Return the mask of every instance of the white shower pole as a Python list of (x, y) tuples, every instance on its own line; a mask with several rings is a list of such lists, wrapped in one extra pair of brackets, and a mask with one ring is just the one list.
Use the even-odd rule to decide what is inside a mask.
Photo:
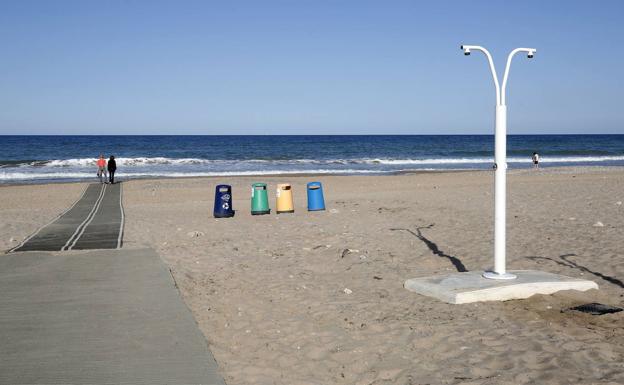
[(484, 53), (487, 58), (493, 78), (496, 91), (495, 126), (495, 200), (494, 263), (494, 271), (488, 271), (484, 272), (483, 277), (490, 279), (516, 279), (515, 275), (506, 272), (506, 172), (507, 168), (506, 155), (506, 136), (507, 110), (505, 102), (506, 87), (512, 58), (517, 52), (526, 52), (528, 58), (532, 58), (537, 50), (533, 48), (516, 48), (509, 54), (503, 79), (502, 88), (499, 85), (497, 73), (491, 56), (487, 49), (481, 46), (465, 45), (460, 46), (465, 55), (470, 55), (472, 49)]

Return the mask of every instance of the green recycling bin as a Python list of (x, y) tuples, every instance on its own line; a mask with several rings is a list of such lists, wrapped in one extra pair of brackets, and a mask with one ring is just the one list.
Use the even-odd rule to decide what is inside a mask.
[(251, 189), (251, 215), (258, 215), (269, 214), (270, 210), (268, 198), (267, 183), (253, 183)]

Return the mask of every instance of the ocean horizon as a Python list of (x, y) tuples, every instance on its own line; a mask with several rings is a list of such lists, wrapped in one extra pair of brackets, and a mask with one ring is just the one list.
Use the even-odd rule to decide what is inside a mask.
[[(3, 150), (0, 156), (0, 184), (59, 182), (90, 180), (95, 179), (95, 161), (99, 154), (116, 156), (119, 179), (183, 177), (300, 174), (381, 174), (417, 171), (490, 169), (493, 163), (494, 135), (227, 135), (138, 135), (116, 136), (86, 135), (0, 135), (0, 144)], [(624, 166), (624, 135), (616, 134), (568, 135), (508, 135), (508, 165), (510, 169), (531, 167), (531, 156), (535, 151), (540, 154), (542, 167), (585, 166)]]

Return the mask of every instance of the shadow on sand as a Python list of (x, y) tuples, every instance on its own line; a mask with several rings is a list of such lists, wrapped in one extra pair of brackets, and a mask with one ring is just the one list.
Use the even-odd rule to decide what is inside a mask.
[(433, 242), (427, 238), (422, 234), (421, 230), (433, 228), (434, 224), (431, 224), (427, 226), (417, 227), (415, 232), (409, 229), (405, 228), (391, 228), (390, 231), (405, 231), (411, 234), (418, 239), (424, 243), (431, 251), (435, 255), (448, 259), (454, 266), (458, 272), (466, 272), (468, 271), (462, 262), (456, 257), (447, 254), (440, 250), (436, 243)]
[(570, 257), (576, 256), (576, 254), (565, 254), (558, 257), (562, 260), (561, 261), (553, 259), (554, 258), (535, 256), (529, 256), (525, 258), (533, 260), (547, 260), (555, 263), (559, 265), (580, 270), (594, 275), (608, 282), (618, 286), (624, 289), (624, 282), (614, 277), (608, 276), (603, 274), (599, 272), (593, 271), (584, 266), (580, 265), (573, 261), (569, 260), (569, 256)]

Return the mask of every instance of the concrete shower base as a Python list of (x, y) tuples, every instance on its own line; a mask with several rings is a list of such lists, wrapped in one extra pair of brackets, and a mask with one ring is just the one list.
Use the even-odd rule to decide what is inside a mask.
[(459, 273), (441, 276), (434, 276), (408, 279), (403, 286), (408, 290), (423, 295), (436, 298), (442, 301), (453, 304), (460, 304), (484, 301), (502, 301), (527, 298), (537, 294), (551, 294), (559, 291), (568, 290), (586, 291), (592, 289), (598, 289), (598, 285), (594, 282), (545, 272), (529, 270), (508, 271), (518, 276), (514, 280), (499, 280), (487, 279), (482, 276), (483, 272), (478, 271)]

